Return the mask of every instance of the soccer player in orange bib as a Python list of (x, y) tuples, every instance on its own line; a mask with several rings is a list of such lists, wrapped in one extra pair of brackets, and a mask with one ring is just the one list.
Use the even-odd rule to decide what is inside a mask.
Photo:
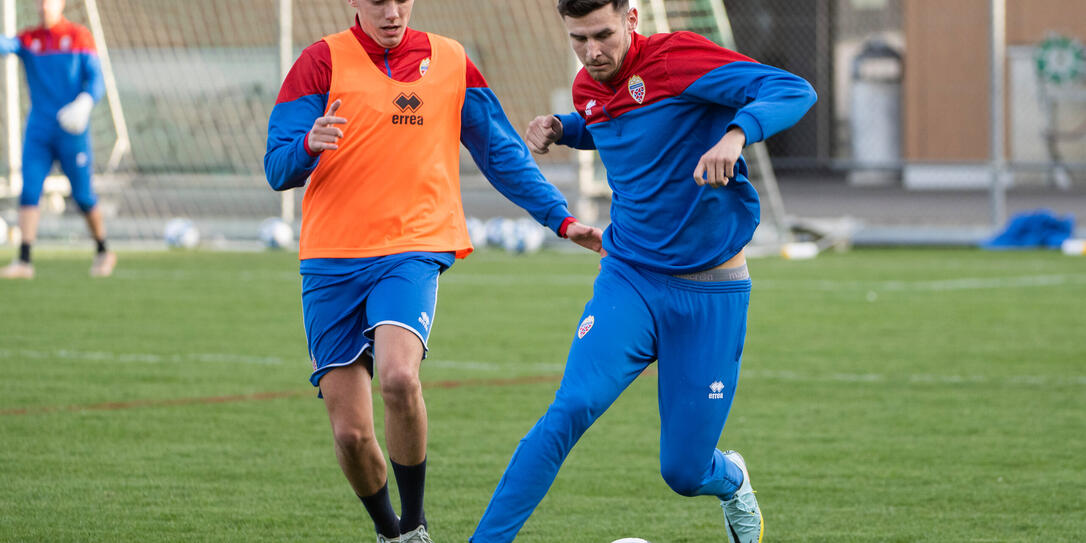
[[(601, 249), (601, 231), (573, 219), (561, 194), (545, 180), (484, 79), (455, 40), (407, 28), (414, 0), (347, 0), (357, 13), (353, 28), (324, 38), (304, 50), (285, 80), (270, 119), (265, 169), (269, 183), (276, 191), (303, 186), (311, 178), (303, 202), (300, 248), (304, 326), (313, 367), (310, 382), (319, 388), (330, 417), (336, 454), (345, 476), (374, 521), (378, 542), (431, 542), (423, 506), (427, 429), (427, 416), (418, 375), (434, 316), (438, 277), (449, 265), (472, 252), (459, 193), (459, 145), (462, 141), (488, 180), (504, 195), (552, 230), (593, 251)], [(375, 436), (371, 384), (375, 372), (385, 406), (385, 437), (401, 499), (400, 519), (394, 512), (388, 495), (386, 463)]]

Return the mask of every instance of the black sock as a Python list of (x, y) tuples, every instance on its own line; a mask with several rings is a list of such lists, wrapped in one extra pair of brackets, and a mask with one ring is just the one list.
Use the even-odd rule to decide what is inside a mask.
[(373, 520), (377, 532), (390, 539), (398, 537), (400, 534), (395, 513), (391, 504), (388, 492), (388, 487), (387, 483), (373, 495), (365, 497), (359, 497)]
[(423, 508), (426, 463), (425, 458), (420, 464), (413, 466), (406, 466), (391, 462), (398, 487), (401, 501), (401, 512), (400, 527), (401, 533), (406, 533), (419, 527), (427, 525)]
[(21, 262), (29, 264), (31, 261), (31, 244), (24, 242), (20, 244), (19, 259)]
[(104, 238), (96, 241), (97, 249), (97, 253), (100, 254), (107, 252), (106, 240)]

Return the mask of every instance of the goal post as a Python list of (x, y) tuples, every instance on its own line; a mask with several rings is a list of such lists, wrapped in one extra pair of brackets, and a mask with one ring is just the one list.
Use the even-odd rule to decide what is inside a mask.
[[(18, 64), (19, 60), (13, 55), (8, 55), (3, 59), (4, 87), (5, 136), (7, 141), (5, 148), (7, 161), (5, 181), (0, 188), (0, 196), (19, 194), (21, 190), (21, 166), (22, 144), (20, 104), (20, 94)], [(16, 0), (3, 0), (3, 20), (2, 35), (7, 36), (14, 36), (18, 30), (16, 18)]]
[(115, 76), (96, 0), (84, 0), (88, 24), (94, 40), (100, 62), (107, 102), (109, 106), (113, 128), (116, 133), (116, 138), (108, 160), (104, 169), (104, 173), (109, 174), (117, 171), (125, 154), (131, 151), (131, 143), (128, 130)]

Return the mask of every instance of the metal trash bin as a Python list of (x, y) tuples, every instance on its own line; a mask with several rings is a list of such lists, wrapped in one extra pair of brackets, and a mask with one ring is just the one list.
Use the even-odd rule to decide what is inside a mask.
[(850, 117), (851, 148), (853, 167), (848, 174), (848, 183), (856, 185), (884, 185), (897, 183), (901, 180), (902, 160), (902, 86), (904, 67), (902, 54), (881, 39), (869, 39), (864, 45), (861, 51), (853, 60), (851, 82)]

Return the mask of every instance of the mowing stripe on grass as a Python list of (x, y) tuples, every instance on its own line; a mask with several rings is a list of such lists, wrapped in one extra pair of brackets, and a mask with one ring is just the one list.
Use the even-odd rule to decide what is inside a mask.
[[(801, 382), (858, 382), (867, 383), (959, 385), (964, 384), (995, 384), (1021, 386), (1040, 386), (1049, 387), (1057, 385), (1086, 386), (1086, 376), (1059, 376), (1027, 375), (1003, 377), (920, 374), (901, 376), (874, 373), (862, 374), (838, 373), (814, 374), (789, 371), (759, 370), (743, 370), (742, 379), (759, 379)], [(276, 391), (239, 395), (151, 400), (139, 400), (124, 402), (108, 402), (85, 405), (50, 406), (4, 409), (0, 411), (0, 416), (32, 415), (62, 412), (107, 411), (146, 408), (262, 401), (304, 396), (314, 394), (311, 388), (302, 390)], [(449, 389), (467, 387), (497, 387), (560, 382), (562, 374), (552, 374), (505, 378), (423, 381), (423, 388)], [(649, 368), (643, 373), (648, 376), (656, 375), (655, 368)]]
[[(25, 349), (0, 349), (0, 358), (47, 360), (70, 360), (127, 363), (160, 364), (171, 364), (201, 362), (206, 363), (271, 365), (296, 364), (306, 366), (310, 363), (303, 358), (293, 359), (271, 356), (257, 356), (222, 353), (194, 353), (165, 355), (149, 353), (119, 353), (104, 351), (83, 351), (71, 349), (37, 350)], [(508, 371), (508, 365), (493, 362), (473, 361), (458, 361), (434, 359), (428, 359), (422, 363), (428, 367), (491, 372)], [(565, 367), (560, 363), (517, 363), (517, 369), (551, 372), (560, 371)]]
[(24, 349), (0, 349), (0, 358), (11, 358), (94, 361), (155, 364), (200, 362), (215, 363), (276, 365), (283, 364), (286, 360), (276, 357), (251, 356), (221, 353), (196, 353), (165, 355), (146, 353), (117, 353), (101, 351), (83, 351), (67, 349), (58, 349), (47, 351)]
[[(316, 396), (314, 390), (310, 388), (300, 390), (278, 391), (238, 395), (152, 400), (139, 400), (123, 402), (107, 402), (83, 405), (51, 406), (6, 409), (0, 410), (0, 416), (34, 415), (61, 412), (110, 411), (144, 408), (167, 407), (245, 402), (250, 401), (262, 401), (305, 396)], [(423, 388), (433, 388), (446, 389), (466, 387), (493, 387), (558, 382), (562, 375), (538, 375), (521, 377), (494, 379), (476, 379), (429, 381), (423, 383)]]

